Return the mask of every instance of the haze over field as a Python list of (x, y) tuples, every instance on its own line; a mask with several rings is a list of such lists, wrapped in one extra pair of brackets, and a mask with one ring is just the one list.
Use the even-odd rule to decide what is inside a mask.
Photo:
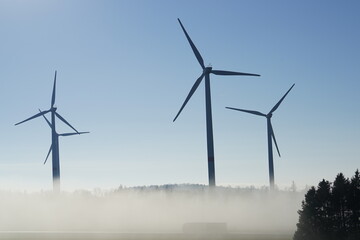
[(178, 187), (171, 190), (149, 189), (121, 189), (116, 192), (97, 192), (91, 193), (82, 191), (55, 196), (48, 192), (36, 193), (17, 193), (1, 192), (0, 219), (0, 231), (45, 231), (108, 232), (147, 233), (173, 233), (182, 232), (183, 223), (196, 222), (222, 222), (227, 223), (228, 232), (257, 233), (293, 233), (298, 218), (297, 211), (300, 207), (300, 203), (303, 197), (303, 193), (288, 191), (270, 193), (266, 190), (220, 188), (210, 192), (205, 188)]

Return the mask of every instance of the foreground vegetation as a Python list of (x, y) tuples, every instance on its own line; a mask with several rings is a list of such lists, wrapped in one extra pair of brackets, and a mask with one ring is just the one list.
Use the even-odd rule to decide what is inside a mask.
[(323, 179), (319, 184), (317, 188), (313, 187), (309, 189), (305, 196), (305, 199), (302, 203), (302, 208), (299, 212), (299, 222), (294, 236), (294, 240), (360, 240), (360, 175), (358, 169), (350, 180), (341, 173), (337, 174), (335, 181), (332, 183)]

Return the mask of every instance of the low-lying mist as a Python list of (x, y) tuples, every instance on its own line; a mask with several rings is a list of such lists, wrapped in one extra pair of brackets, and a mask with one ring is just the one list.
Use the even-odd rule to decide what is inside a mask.
[(209, 189), (204, 186), (181, 185), (177, 186), (147, 187), (143, 188), (121, 188), (111, 191), (76, 191), (71, 193), (63, 192), (58, 195), (48, 192), (30, 193), (0, 192), (0, 231), (65, 231), (96, 232), (132, 232), (136, 233), (149, 232), (163, 233), (168, 232), (182, 232), (183, 223), (202, 222), (215, 222), (227, 223), (228, 232), (259, 233), (294, 233), (298, 217), (297, 211), (300, 207), (305, 192), (287, 191), (277, 191), (271, 192), (265, 189), (219, 187), (215, 189)]

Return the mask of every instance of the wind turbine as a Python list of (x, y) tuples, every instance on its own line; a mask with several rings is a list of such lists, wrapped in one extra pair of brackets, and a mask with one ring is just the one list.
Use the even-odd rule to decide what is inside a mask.
[(293, 84), (289, 90), (286, 93), (277, 103), (270, 111), (268, 114), (265, 114), (257, 111), (240, 109), (236, 108), (229, 107), (225, 107), (228, 109), (240, 111), (260, 116), (263, 116), (267, 118), (267, 129), (268, 149), (268, 154), (269, 168), (270, 188), (274, 190), (274, 170), (273, 161), (272, 140), (273, 138), (279, 157), (281, 157), (274, 133), (271, 122), (271, 118), (273, 114), (280, 105), (284, 99), (294, 86), (296, 84)]
[[(66, 133), (58, 134), (55, 130), (56, 138), (57, 136), (57, 140), (58, 142), (58, 137), (61, 136), (68, 136), (77, 135), (89, 133), (91, 132), (78, 132)], [(46, 163), (49, 156), (52, 150), (52, 144), (49, 149), (48, 153), (44, 162), (44, 164)], [(47, 119), (45, 115), (42, 115), (47, 123), (52, 130), (52, 125), (48, 119)], [(40, 112), (41, 112), (40, 108), (39, 111)]]
[[(60, 192), (60, 174), (59, 151), (59, 147), (58, 136), (68, 136), (77, 134), (88, 133), (86, 132), (79, 132), (58, 113), (56, 112), (57, 108), (55, 105), (56, 85), (56, 81), (57, 71), (55, 71), (54, 81), (50, 109), (45, 111), (42, 111), (39, 109), (40, 112), (14, 125), (18, 125), (33, 119), (44, 115), (50, 112), (51, 114), (51, 123), (45, 118), (49, 125), (51, 129), (52, 135), (52, 143), (44, 164), (46, 161), (51, 151), (52, 153), (52, 162), (53, 184), (53, 188), (54, 192)], [(56, 131), (56, 123), (55, 121), (56, 117), (59, 119), (75, 131), (75, 133), (71, 133), (59, 134)]]
[(179, 23), (199, 63), (202, 68), (202, 73), (198, 79), (196, 80), (184, 102), (176, 116), (173, 121), (174, 122), (178, 117), (181, 112), (200, 84), (203, 78), (205, 77), (205, 91), (206, 113), (206, 118), (207, 140), (208, 169), (209, 186), (215, 186), (215, 165), (213, 139), (212, 114), (211, 109), (211, 103), (210, 80), (210, 73), (217, 75), (224, 75), (228, 76), (231, 75), (254, 76), (261, 76), (257, 74), (244, 73), (220, 70), (213, 70), (212, 67), (205, 67), (204, 62), (202, 57), (189, 36), (181, 22), (178, 18)]

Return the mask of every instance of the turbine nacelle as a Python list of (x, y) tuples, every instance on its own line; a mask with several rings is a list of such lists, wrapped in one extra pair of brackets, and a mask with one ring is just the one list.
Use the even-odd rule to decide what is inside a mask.
[(210, 66), (207, 67), (203, 69), (203, 74), (206, 74), (211, 73), (212, 69), (212, 67)]

